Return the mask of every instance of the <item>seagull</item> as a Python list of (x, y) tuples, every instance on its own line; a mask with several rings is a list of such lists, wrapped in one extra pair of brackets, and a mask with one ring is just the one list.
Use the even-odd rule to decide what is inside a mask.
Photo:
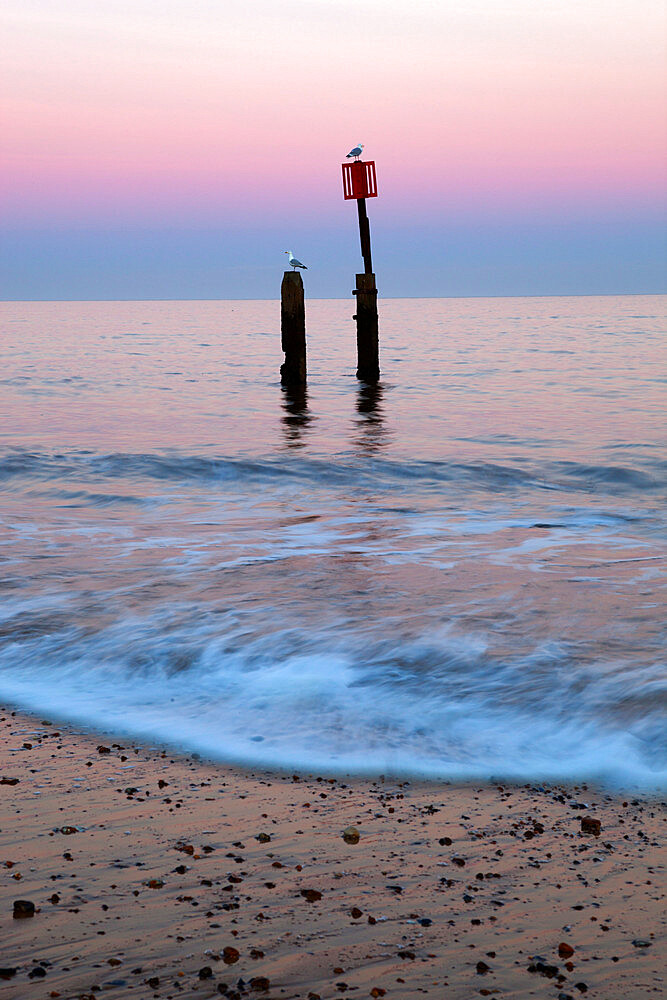
[(283, 252), (289, 255), (289, 263), (295, 271), (296, 268), (308, 269), (307, 266), (295, 257), (294, 257), (290, 249)]
[(356, 146), (348, 153), (346, 158), (353, 158), (357, 161), (360, 157), (364, 147), (362, 143), (360, 143)]

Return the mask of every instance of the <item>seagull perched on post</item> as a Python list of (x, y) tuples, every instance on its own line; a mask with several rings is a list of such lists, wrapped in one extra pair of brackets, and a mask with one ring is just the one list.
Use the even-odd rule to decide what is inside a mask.
[(352, 149), (347, 155), (346, 158), (353, 158), (356, 160), (358, 160), (362, 153), (364, 147), (362, 143), (360, 143)]
[(296, 268), (308, 269), (306, 265), (304, 264), (294, 256), (290, 250), (285, 250), (284, 252), (289, 255), (289, 263), (295, 271)]

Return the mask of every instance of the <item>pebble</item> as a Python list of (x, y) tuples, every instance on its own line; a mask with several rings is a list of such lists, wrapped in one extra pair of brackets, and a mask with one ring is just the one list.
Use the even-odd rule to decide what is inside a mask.
[(16, 919), (20, 919), (32, 917), (35, 915), (35, 905), (32, 901), (24, 900), (15, 900), (13, 904), (13, 917)]
[(314, 902), (319, 900), (322, 898), (322, 894), (320, 891), (313, 889), (300, 889), (300, 895), (310, 902)]
[(581, 817), (581, 831), (587, 834), (591, 834), (595, 836), (599, 836), (601, 831), (601, 821), (592, 817)]
[(270, 981), (267, 977), (261, 976), (250, 978), (250, 986), (253, 991), (260, 992), (265, 992), (269, 990), (270, 986)]

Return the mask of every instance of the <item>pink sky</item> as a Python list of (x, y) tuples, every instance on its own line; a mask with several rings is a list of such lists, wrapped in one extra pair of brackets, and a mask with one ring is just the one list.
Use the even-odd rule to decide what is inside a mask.
[(4, 0), (0, 12), (3, 58), (0, 64), (0, 204), (8, 235), (0, 249), (0, 297), (273, 297), (285, 246), (311, 262), (309, 286), (312, 295), (347, 295), (359, 252), (354, 205), (342, 199), (340, 163), (359, 140), (376, 163), (380, 197), (369, 206), (376, 262), (387, 295), (588, 293), (662, 290), (667, 269), (664, 245), (667, 75), (664, 45), (667, 23), (662, 0), (225, 0)]
[(474, 211), (476, 205), (527, 208), (548, 204), (621, 203), (643, 209), (659, 201), (664, 190), (666, 156), (664, 30), (662, 2), (530, 2), (362, 0), (261, 0), (245, 7), (209, 0), (197, 4), (140, 0), (101, 5), (93, 0), (7, 0), (4, 6), (3, 199), (11, 220), (161, 216), (172, 211), (179, 220), (250, 213), (273, 216), (299, 207), (332, 215), (339, 210), (339, 164), (348, 148), (361, 139), (379, 167), (380, 191), (395, 214), (428, 218), (434, 210)]

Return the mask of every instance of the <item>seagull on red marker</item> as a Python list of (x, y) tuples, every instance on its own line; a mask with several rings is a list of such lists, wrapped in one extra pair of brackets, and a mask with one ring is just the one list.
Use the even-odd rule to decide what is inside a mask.
[(295, 271), (296, 268), (308, 269), (306, 265), (304, 264), (294, 256), (290, 250), (285, 250), (284, 252), (289, 255), (289, 263)]
[(353, 158), (358, 160), (362, 153), (364, 147), (362, 143), (360, 143), (356, 146), (348, 153), (346, 158)]

